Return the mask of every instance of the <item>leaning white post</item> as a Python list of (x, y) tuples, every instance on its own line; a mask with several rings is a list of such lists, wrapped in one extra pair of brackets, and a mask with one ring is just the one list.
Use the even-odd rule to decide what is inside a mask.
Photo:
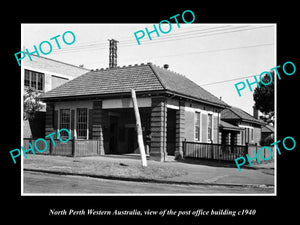
[(141, 156), (142, 164), (142, 166), (147, 167), (147, 163), (145, 150), (144, 146), (142, 130), (140, 116), (139, 112), (138, 107), (135, 90), (133, 89), (131, 89), (131, 93), (133, 104), (133, 106), (135, 114), (136, 122), (137, 134), (138, 144)]

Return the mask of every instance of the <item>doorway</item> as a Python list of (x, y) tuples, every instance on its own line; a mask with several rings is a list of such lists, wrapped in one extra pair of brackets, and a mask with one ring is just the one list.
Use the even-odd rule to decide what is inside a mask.
[(136, 148), (138, 148), (137, 137), (136, 128), (134, 127), (129, 127), (131, 128), (127, 128), (127, 153), (131, 153), (135, 152)]
[(117, 154), (118, 152), (118, 117), (116, 116), (110, 116), (109, 119), (110, 123), (109, 128), (110, 128), (109, 143), (109, 152), (112, 154)]
[(169, 155), (173, 155), (175, 154), (176, 144), (176, 110), (167, 108), (167, 135), (166, 139), (167, 145), (167, 154)]

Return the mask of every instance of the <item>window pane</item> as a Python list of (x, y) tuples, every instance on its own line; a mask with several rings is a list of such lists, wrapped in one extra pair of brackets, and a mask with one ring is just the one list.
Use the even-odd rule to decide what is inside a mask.
[(76, 126), (77, 134), (78, 138), (81, 138), (86, 139), (87, 137), (87, 108), (78, 108), (77, 111), (77, 128)]
[(199, 141), (200, 139), (200, 128), (199, 127), (195, 127), (195, 140)]
[(208, 114), (208, 139), (211, 140), (212, 140), (212, 114)]
[[(70, 109), (61, 109), (60, 112), (60, 129), (64, 128), (70, 130)], [(60, 134), (61, 136), (65, 136), (68, 137), (68, 133), (66, 131), (62, 131)]]
[(195, 112), (195, 118), (194, 122), (195, 124), (194, 123), (195, 136), (195, 140), (200, 141), (200, 112)]
[(31, 87), (35, 89), (36, 89), (36, 73), (32, 72), (30, 72), (31, 74)]
[(44, 74), (38, 73), (38, 90), (43, 90), (43, 86)]
[(25, 74), (24, 85), (28, 87), (30, 86), (30, 72), (27, 70), (25, 70)]

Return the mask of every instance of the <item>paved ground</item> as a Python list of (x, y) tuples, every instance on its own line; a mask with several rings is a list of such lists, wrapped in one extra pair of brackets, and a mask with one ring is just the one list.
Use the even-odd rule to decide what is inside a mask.
[[(254, 168), (250, 168), (244, 167), (240, 173), (235, 165), (229, 163), (193, 160), (171, 161), (162, 163), (157, 161), (148, 160), (148, 168), (142, 168), (139, 157), (126, 156), (128, 157), (120, 156), (82, 157), (74, 158), (70, 157), (35, 155), (31, 155), (23, 161), (25, 171), (46, 172), (54, 174), (87, 176), (100, 178), (126, 180), (131, 181), (158, 182), (172, 184), (206, 185), (205, 189), (207, 193), (211, 193), (208, 185), (212, 186), (215, 185), (240, 186), (236, 193), (251, 193), (255, 192), (260, 193), (263, 191), (270, 193), (274, 193), (274, 168), (273, 164), (269, 164), (259, 165)], [(243, 188), (253, 188), (253, 190), (243, 190)], [(27, 187), (34, 187), (29, 182)], [(27, 188), (28, 193), (33, 190)], [(191, 188), (191, 193), (194, 193), (193, 188)], [(264, 188), (261, 190), (254, 188)]]
[(85, 194), (214, 194), (251, 193), (259, 194), (272, 193), (272, 189), (268, 188), (247, 187), (233, 186), (200, 185), (189, 185), (167, 184), (125, 181), (94, 178), (79, 176), (69, 176), (34, 172), (24, 171), (24, 193), (28, 194), (33, 193), (37, 193), (54, 194), (58, 193), (63, 194), (72, 194), (76, 193)]

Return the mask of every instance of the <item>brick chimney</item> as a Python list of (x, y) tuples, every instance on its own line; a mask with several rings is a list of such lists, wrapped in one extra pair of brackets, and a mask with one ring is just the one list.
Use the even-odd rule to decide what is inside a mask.
[(258, 110), (254, 105), (253, 108), (253, 117), (257, 119), (258, 119), (258, 113), (259, 115)]
[(117, 45), (118, 41), (113, 39), (109, 40), (109, 68), (112, 68), (117, 67)]

